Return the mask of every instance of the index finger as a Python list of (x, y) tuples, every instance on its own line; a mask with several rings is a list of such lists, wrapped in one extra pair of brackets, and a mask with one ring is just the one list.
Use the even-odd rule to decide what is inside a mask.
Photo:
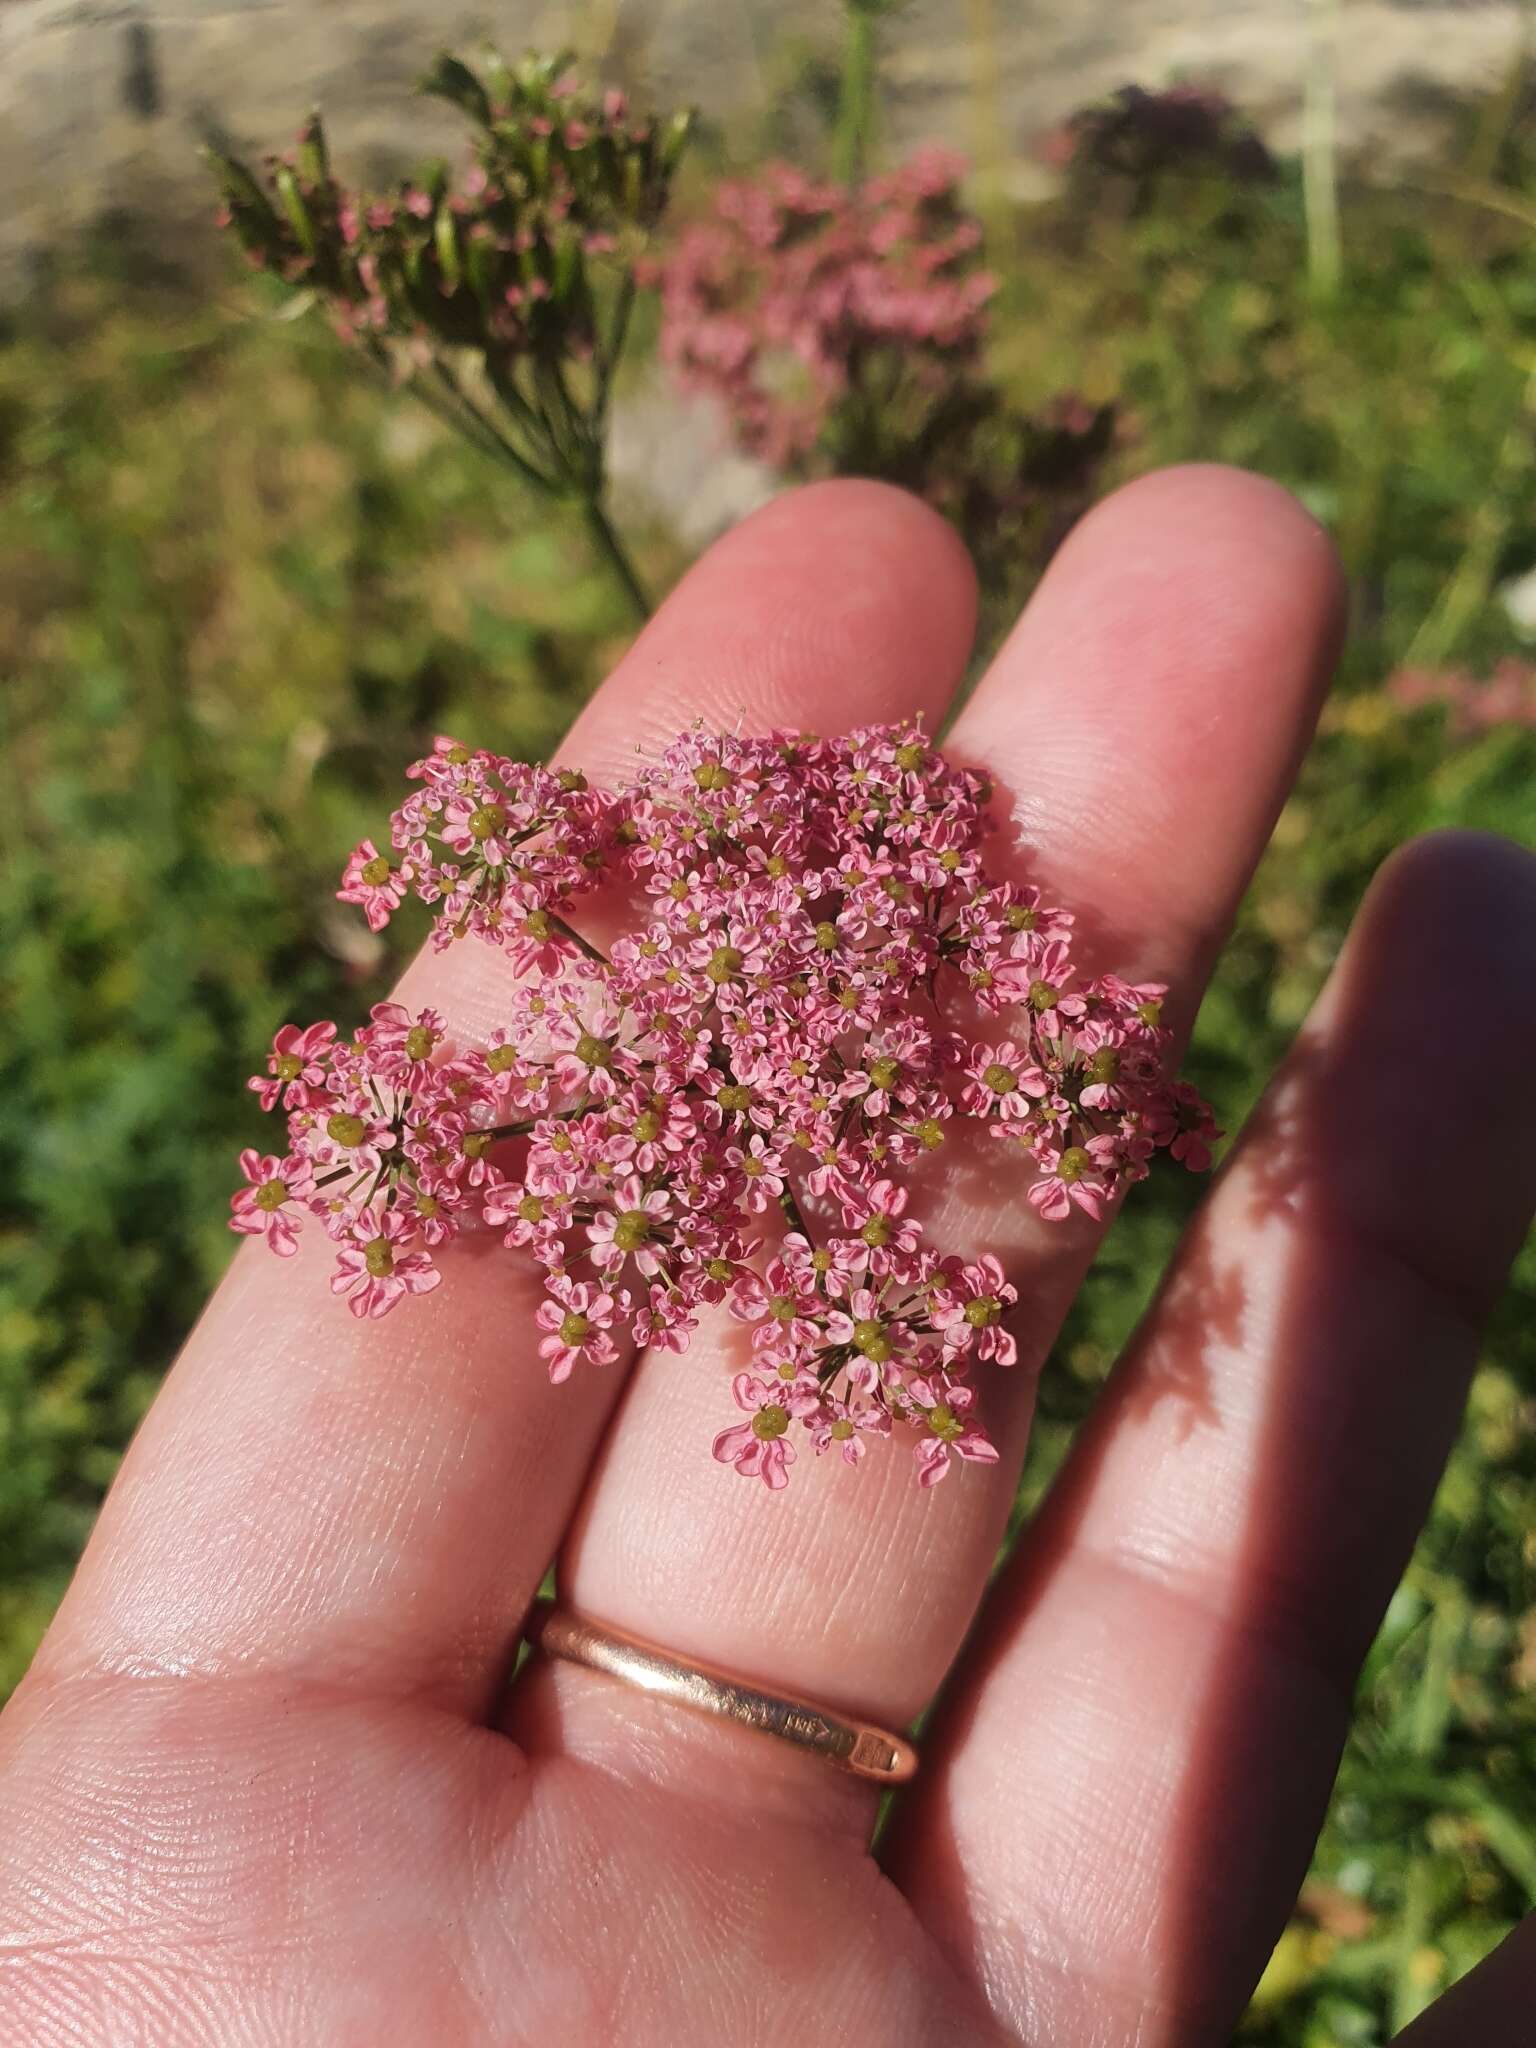
[[(535, 1350), (539, 1273), (483, 1240), (449, 1246), (445, 1281), (430, 1304), (408, 1303), (382, 1322), (355, 1322), (328, 1293), (330, 1246), (317, 1235), (279, 1268), (255, 1245), (235, 1262), (131, 1448), (70, 1592), (34, 1666), (34, 1679), (76, 1668), (305, 1671), (369, 1689), (429, 1690), (476, 1705), (501, 1669), (560, 1532), (619, 1380), (618, 1368), (553, 1387)], [(631, 774), (637, 751), (657, 747), (693, 719), (799, 725), (828, 713), (855, 722), (943, 708), (962, 670), (973, 630), (973, 577), (953, 534), (919, 502), (885, 486), (841, 482), (782, 497), (719, 543), (685, 579), (579, 720), (564, 755), (598, 780)], [(397, 993), (408, 1005), (439, 1008), (459, 1041), (481, 1039), (500, 1018), (513, 973), (505, 953), (468, 942), (416, 960)]]

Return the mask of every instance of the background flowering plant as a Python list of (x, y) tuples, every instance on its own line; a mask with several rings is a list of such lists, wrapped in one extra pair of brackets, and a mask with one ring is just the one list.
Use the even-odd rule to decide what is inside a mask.
[(649, 605), (604, 509), (606, 421), (613, 375), (624, 347), (635, 291), (637, 261), (662, 217), (690, 125), (686, 113), (662, 122), (632, 112), (624, 92), (584, 88), (566, 55), (529, 54), (514, 66), (488, 50), (478, 72), (445, 51), (420, 82), (421, 92), (452, 101), (474, 125), (469, 168), (456, 184), (440, 162), (388, 194), (368, 195), (340, 185), (332, 170), (321, 118), (311, 115), (293, 152), (269, 159), (260, 180), (235, 158), (212, 152), (225, 199), (221, 221), (236, 233), (251, 263), (323, 302), (338, 335), (359, 347), (396, 381), (409, 381), (471, 441), (546, 495), (573, 499), (638, 612)]
[[(441, 1281), (433, 1254), (463, 1230), (489, 1224), (543, 1266), (548, 1294), (537, 1318), (552, 1379), (616, 1359), (618, 1339), (682, 1352), (701, 1305), (723, 1302), (752, 1329), (753, 1366), (732, 1387), (747, 1418), (716, 1437), (715, 1456), (778, 1489), (795, 1455), (791, 1425), (856, 1465), (870, 1436), (913, 1424), (920, 1484), (942, 1479), (952, 1457), (995, 1462), (968, 1369), (1016, 1358), (1006, 1319), (1018, 1296), (995, 1257), (941, 1256), (910, 1209), (910, 1174), (967, 1122), (1012, 1148), (1042, 1218), (1098, 1217), (1160, 1146), (1203, 1168), (1215, 1126), (1194, 1090), (1166, 1078), (1160, 986), (1081, 975), (1071, 955), (1072, 918), (1029, 888), (989, 882), (981, 856), (989, 789), (977, 774), (949, 766), (917, 726), (864, 729), (841, 739), (684, 733), (628, 789), (613, 793), (444, 738), (408, 772), (420, 787), (392, 817), (392, 857), (365, 840), (349, 861), (340, 894), (380, 927), (409, 892), (433, 907), (438, 947), (472, 936), (504, 948), (522, 976), (503, 1024), (483, 1047), (450, 1046), (439, 1014), (384, 1002), (349, 1042), (329, 1023), (281, 1029), (253, 1092), (288, 1119), (284, 1157), (245, 1152), (231, 1226), (288, 1257), (307, 1210), (339, 1245), (332, 1287), (357, 1316), (377, 1317)], [(603, 887), (637, 892), (643, 913), (603, 954), (569, 922), (574, 907)]]

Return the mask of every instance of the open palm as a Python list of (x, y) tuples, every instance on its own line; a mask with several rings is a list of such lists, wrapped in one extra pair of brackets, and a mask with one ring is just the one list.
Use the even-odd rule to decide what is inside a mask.
[[(706, 1322), (691, 1351), (550, 1385), (535, 1351), (536, 1278), (514, 1259), (464, 1248), (434, 1301), (356, 1325), (330, 1302), (323, 1245), (278, 1270), (257, 1250), (238, 1258), (133, 1446), (60, 1617), (0, 1727), (0, 2040), (23, 2047), (460, 2044), (1003, 2044), (1133, 2048), (1225, 2042), (1294, 1896), (1334, 1772), (1353, 1680), (1453, 1433), (1478, 1329), (1536, 1201), (1536, 861), (1496, 841), (1448, 838), (1410, 848), (1379, 881), (1311, 1022), (1212, 1192), (1045, 1508), (982, 1603), (1026, 1442), (1033, 1377), (1093, 1249), (1088, 1225), (1038, 1226), (1009, 1171), (978, 1155), (928, 1194), (935, 1237), (1002, 1257), (1022, 1290), (1021, 1365), (983, 1388), (1003, 1461), (919, 1493), (904, 1457), (801, 1465), (781, 1496), (743, 1483), (707, 1455), (739, 1331)], [(995, 778), (1009, 858), (1077, 911), (1092, 965), (1169, 981), (1182, 1030), (1303, 750), (1338, 632), (1338, 580), (1325, 539), (1278, 489), (1235, 473), (1192, 468), (1127, 489), (1079, 528), (957, 724), (947, 750)], [(947, 707), (973, 634), (973, 580), (954, 540), (921, 506), (880, 486), (838, 483), (787, 496), (728, 537), (690, 575), (577, 724), (566, 755), (603, 780), (688, 722), (831, 729)], [(944, 1689), (917, 1777), (872, 1858), (873, 1792), (805, 1755), (541, 1657), (507, 1684), (527, 1606), (555, 1555), (565, 1599), (591, 1616), (763, 1682), (899, 1726)], [(1520, 2040), (1536, 1968), (1520, 1939), (1419, 2025), (1415, 2044)], [(469, 1038), (492, 1028), (509, 969), (503, 955), (469, 945), (414, 963), (404, 988)]]

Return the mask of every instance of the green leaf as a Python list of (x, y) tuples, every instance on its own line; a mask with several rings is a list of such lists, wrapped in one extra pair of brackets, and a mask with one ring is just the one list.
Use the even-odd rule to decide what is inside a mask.
[(455, 219), (449, 206), (444, 203), (439, 205), (434, 220), (434, 241), (439, 265), (443, 280), (450, 292), (457, 289), (462, 277), (462, 271)]
[(469, 67), (445, 49), (440, 52), (418, 82), (417, 90), (424, 95), (441, 98), (458, 107), (478, 124), (488, 127), (492, 119), (491, 101), (484, 87)]
[(204, 154), (214, 170), (221, 192), (234, 211), (245, 209), (266, 217), (275, 225), (277, 217), (267, 193), (241, 162), (210, 146), (205, 149)]
[(327, 183), (330, 177), (329, 157), (321, 117), (317, 110), (312, 112), (301, 133), (297, 154), (297, 166), (300, 176), (308, 183), (317, 185)]
[(313, 256), (316, 246), (313, 225), (293, 170), (282, 164), (275, 173), (276, 184), (283, 208), (304, 250)]

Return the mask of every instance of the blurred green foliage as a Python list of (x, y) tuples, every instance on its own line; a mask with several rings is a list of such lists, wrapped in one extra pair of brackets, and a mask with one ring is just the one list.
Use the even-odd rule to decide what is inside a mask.
[[(241, 1083), (283, 1018), (357, 1014), (386, 987), (406, 940), (375, 944), (330, 898), (342, 854), (388, 807), (403, 761), (445, 727), (515, 754), (545, 751), (622, 643), (623, 616), (580, 544), (441, 430), (370, 386), (320, 329), (253, 316), (246, 298), (184, 311), (79, 281), (29, 307), (0, 351), (0, 645), (7, 772), (0, 907), (0, 1682), (15, 1681), (58, 1596), (125, 1439), (231, 1247), (223, 1223), (234, 1150), (260, 1136)], [(1340, 684), (1203, 1011), (1191, 1070), (1234, 1128), (1307, 1010), (1373, 869), (1392, 847), (1426, 826), (1466, 823), (1536, 839), (1536, 733), (1514, 728), (1453, 745), (1438, 712), (1401, 713), (1380, 686), (1401, 661), (1485, 668), (1521, 645), (1495, 591), (1536, 562), (1532, 392), (1536, 374), (1536, 186), (1509, 100), (1464, 197), (1453, 164), (1413, 189), (1345, 193), (1345, 287), (1331, 300), (1309, 293), (1300, 185), (1161, 178), (1133, 198), (1077, 179), (1063, 199), (1005, 213), (995, 369), (1026, 407), (1070, 385), (1131, 415), (1118, 474), (1189, 456), (1246, 462), (1288, 483), (1335, 530), (1354, 589), (1354, 629)], [(1272, 2048), (1354, 2048), (1402, 2024), (1536, 1901), (1536, 1261), (1528, 1248), (1490, 1339), (1465, 1428), (1424, 1538), (1371, 1657), (1337, 1795), (1308, 1888), (1242, 2035)], [(1021, 1500), (1036, 1501), (1149, 1292), (1197, 1192), (1174, 1174), (1138, 1191), (1056, 1349)], [(656, 583), (681, 566), (670, 542), (641, 536)], [(990, 593), (989, 631), (1024, 592)]]

